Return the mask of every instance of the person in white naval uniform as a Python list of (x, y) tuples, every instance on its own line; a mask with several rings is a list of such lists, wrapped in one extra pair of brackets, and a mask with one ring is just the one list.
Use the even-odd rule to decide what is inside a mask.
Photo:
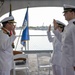
[[(13, 51), (12, 44), (14, 41), (16, 37), (15, 34), (15, 27), (14, 22), (15, 24), (14, 18), (11, 16), (9, 17), (4, 18), (1, 22), (3, 26), (0, 31), (0, 75), (10, 75), (10, 72), (12, 68), (13, 58)], [(12, 35), (10, 37), (9, 32), (12, 31)]]
[[(60, 66), (61, 52), (61, 43), (57, 38), (56, 36), (52, 37), (51, 34), (51, 25), (50, 25), (47, 32), (49, 42), (52, 42), (53, 44), (53, 54), (51, 60), (53, 71), (53, 75), (62, 75), (62, 68)], [(54, 27), (53, 33), (55, 34), (56, 31), (60, 33), (61, 34), (64, 30), (65, 24), (57, 20), (54, 20), (53, 21), (54, 24), (54, 21), (56, 21), (56, 22), (58, 25), (58, 29), (55, 28), (57, 27)]]
[(61, 51), (62, 55), (61, 62), (61, 66), (63, 69), (62, 75), (74, 75), (75, 59), (75, 6), (65, 4), (63, 5), (64, 11), (65, 12), (63, 12), (66, 20), (68, 21), (68, 25), (66, 26), (62, 35), (62, 38), (58, 40), (60, 40), (62, 44), (61, 49), (62, 53)]

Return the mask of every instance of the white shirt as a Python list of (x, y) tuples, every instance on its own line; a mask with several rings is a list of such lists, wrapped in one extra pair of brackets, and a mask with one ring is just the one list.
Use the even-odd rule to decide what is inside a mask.
[[(61, 54), (61, 43), (57, 38), (56, 36), (54, 37), (51, 36), (51, 32), (47, 31), (48, 39), (50, 42), (53, 42), (53, 53), (51, 61), (53, 65), (59, 65), (60, 66), (61, 62), (60, 64)], [(54, 32), (54, 33), (58, 30), (56, 30), (52, 32)], [(60, 33), (60, 32), (59, 31), (59, 33)]]

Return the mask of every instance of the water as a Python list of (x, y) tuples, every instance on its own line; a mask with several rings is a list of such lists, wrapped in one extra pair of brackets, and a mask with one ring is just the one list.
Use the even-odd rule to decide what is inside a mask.
[[(52, 43), (49, 42), (47, 36), (47, 31), (45, 30), (29, 30), (30, 39), (29, 42), (29, 50), (53, 50), (53, 48)], [(16, 30), (16, 35), (19, 36), (20, 36), (20, 39), (18, 36), (15, 41), (15, 46), (17, 47), (16, 50), (19, 50), (24, 49), (26, 48), (22, 46), (20, 42), (21, 36), (19, 35), (21, 35), (20, 30)]]

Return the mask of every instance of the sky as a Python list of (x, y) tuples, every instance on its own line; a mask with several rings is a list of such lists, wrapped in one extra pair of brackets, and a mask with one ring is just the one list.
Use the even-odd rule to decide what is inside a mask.
[[(65, 23), (66, 25), (67, 23), (67, 22), (64, 17), (63, 14), (63, 8), (61, 7), (35, 7), (33, 8), (29, 8), (29, 14), (28, 12), (29, 16), (29, 26), (49, 26), (50, 24), (53, 25), (53, 19), (55, 19)], [(23, 21), (25, 16), (26, 11), (26, 7), (25, 9), (20, 9), (12, 12), (13, 17), (14, 15), (15, 21), (18, 23), (16, 25), (17, 27), (22, 26)], [(0, 18), (0, 21), (4, 18), (9, 16), (9, 13), (8, 13), (4, 15)]]

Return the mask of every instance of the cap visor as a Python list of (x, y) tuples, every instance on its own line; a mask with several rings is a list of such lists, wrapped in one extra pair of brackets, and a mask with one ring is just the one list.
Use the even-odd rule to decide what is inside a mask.
[(64, 10), (66, 11), (63, 11), (63, 13), (68, 12), (68, 10)]

